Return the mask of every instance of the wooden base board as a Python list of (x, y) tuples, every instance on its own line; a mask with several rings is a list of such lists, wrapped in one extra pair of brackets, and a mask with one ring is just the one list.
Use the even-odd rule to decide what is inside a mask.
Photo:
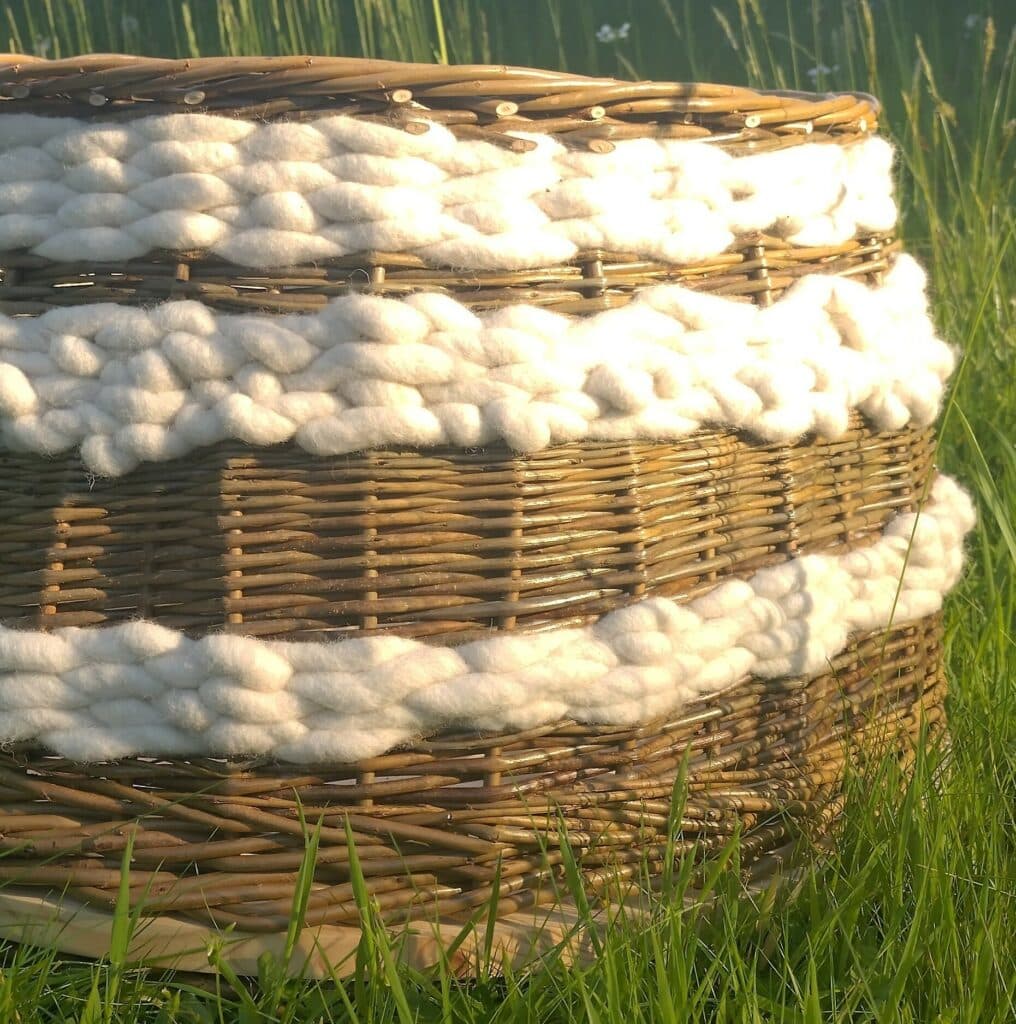
[[(218, 960), (224, 962), (239, 976), (257, 975), (258, 961), (265, 953), (280, 961), (285, 957), (286, 934), (229, 932), (178, 917), (163, 915), (140, 920), (131, 938), (127, 958), (130, 963), (177, 971), (216, 973)], [(112, 937), (113, 915), (73, 900), (3, 889), (0, 893), (0, 938), (56, 949), (68, 954), (95, 959), (107, 957)], [(588, 930), (570, 899), (552, 909), (539, 908), (506, 916), (496, 921), (489, 963), (493, 968), (522, 967), (554, 951), (570, 961), (589, 959), (593, 949)], [(471, 927), (462, 941), (463, 922), (417, 920), (390, 931), (398, 960), (420, 971), (440, 964), (443, 950), (454, 950), (447, 958), (450, 972), (460, 975), (470, 973), (486, 958), (484, 924)], [(362, 930), (353, 926), (325, 925), (304, 929), (298, 937), (287, 967), (289, 975), (320, 979), (345, 977), (353, 973)], [(597, 926), (606, 926), (607, 915), (601, 911), (596, 920)]]

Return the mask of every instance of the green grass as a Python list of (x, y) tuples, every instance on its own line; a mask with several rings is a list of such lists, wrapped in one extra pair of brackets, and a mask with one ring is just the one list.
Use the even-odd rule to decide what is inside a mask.
[[(1000, 1022), (1016, 1020), (1016, 334), (1016, 80), (1012, 3), (954, 5), (946, 0), (800, 0), (613, 0), (222, 0), (10, 0), (0, 18), (10, 48), (49, 54), (119, 50), (159, 54), (278, 53), (363, 53), (400, 59), (505, 62), (635, 77), (720, 80), (770, 86), (866, 89), (884, 99), (886, 128), (898, 144), (904, 239), (928, 268), (939, 326), (964, 352), (943, 422), (939, 464), (968, 483), (977, 500), (981, 521), (969, 548), (969, 573), (946, 610), (953, 754), (944, 772), (936, 754), (920, 759), (913, 782), (903, 787), (889, 770), (850, 780), (846, 827), (833, 852), (791, 897), (751, 901), (736, 898), (733, 872), (720, 872), (713, 885), (721, 897), (712, 915), (663, 908), (652, 927), (620, 927), (606, 937), (596, 963), (580, 971), (556, 962), (520, 977), (455, 981), (447, 971), (424, 977), (393, 967), (383, 931), (370, 928), (359, 978), (344, 986), (288, 981), (269, 963), (257, 985), (200, 985), (132, 969), (123, 959), (124, 919), (117, 946), (103, 965), (84, 964), (34, 949), (7, 947), (0, 960), (0, 1022), (266, 1021), (803, 1021)], [(627, 39), (600, 43), (597, 28), (631, 23)]]

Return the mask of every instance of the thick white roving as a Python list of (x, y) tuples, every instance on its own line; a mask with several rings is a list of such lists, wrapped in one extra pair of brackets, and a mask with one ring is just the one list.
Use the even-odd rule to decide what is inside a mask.
[(525, 135), (537, 148), (521, 155), (483, 141), (460, 140), (438, 123), (421, 135), (336, 114), (307, 122), (266, 124), (206, 114), (155, 115), (124, 123), (101, 123), (26, 114), (7, 114), (0, 142), (0, 251), (23, 248), (53, 260), (119, 261), (160, 249), (211, 252), (239, 265), (277, 268), (365, 251), (412, 253), (436, 265), (476, 269), (541, 267), (569, 261), (582, 251), (604, 249), (675, 263), (691, 263), (722, 253), (740, 236), (758, 230), (804, 246), (837, 245), (856, 236), (889, 231), (897, 221), (891, 178), (892, 147), (877, 137), (847, 145), (807, 143), (785, 150), (737, 157), (699, 141), (641, 139), (620, 141), (609, 155), (577, 151), (546, 135)]
[(765, 678), (820, 674), (853, 634), (917, 620), (936, 611), (963, 568), (963, 538), (974, 522), (970, 499), (952, 480), (939, 476), (921, 513), (898, 514), (874, 543), (845, 554), (812, 554), (758, 572), (747, 581), (729, 580), (687, 603), (652, 597), (609, 613), (592, 626), (533, 633), (505, 633), (452, 648), (389, 636), (297, 644), (218, 634), (194, 640), (182, 633), (144, 621), (99, 628), (61, 628), (48, 633), (0, 629), (0, 741), (34, 740), (67, 757), (93, 761), (133, 754), (269, 754), (291, 762), (351, 761), (376, 755), (448, 726), (496, 730), (526, 729), (566, 719), (623, 726), (670, 714), (694, 698), (717, 693), (751, 674)]
[[(478, 315), (446, 294), (343, 295), (312, 315), (224, 315), (196, 302), (168, 302), (148, 308), (84, 303), (34, 316), (0, 316), (0, 447), (47, 455), (78, 449), (89, 472), (112, 477), (230, 438), (258, 447), (293, 441), (317, 456), (395, 445), (472, 447), (503, 441), (523, 453), (578, 440), (678, 440), (707, 425), (751, 432), (764, 440), (789, 441), (810, 432), (838, 438), (855, 410), (880, 430), (932, 423), (955, 359), (929, 320), (922, 270), (904, 255), (875, 286), (824, 273), (804, 276), (768, 308), (671, 284), (643, 288), (623, 307), (580, 319), (521, 304)], [(829, 247), (894, 228), (890, 149), (880, 138), (737, 156), (698, 141), (622, 140), (610, 154), (579, 152), (548, 136), (530, 135), (536, 149), (524, 154), (456, 137), (437, 123), (420, 135), (343, 116), (268, 124), (210, 115), (159, 115), (118, 123), (11, 114), (0, 137), (0, 251), (25, 250), (55, 261), (118, 262), (158, 250), (209, 253), (240, 266), (284, 268), (367, 251), (413, 254), (429, 265), (478, 270), (551, 267), (601, 249), (686, 265), (725, 253), (738, 238), (762, 232), (801, 246)], [(219, 634), (196, 638), (148, 621), (43, 632), (0, 628), (0, 742), (31, 741), (81, 761), (147, 755), (268, 755), (291, 762), (347, 762), (378, 755), (446, 728), (516, 731), (566, 720), (624, 726), (651, 721), (749, 677), (816, 676), (856, 635), (931, 615), (960, 575), (973, 507), (956, 483), (939, 476), (921, 513), (901, 513), (866, 547), (796, 557), (686, 601), (652, 596), (611, 612), (592, 625), (492, 635), (455, 647), (384, 635), (301, 643)]]
[(197, 302), (169, 302), (147, 309), (101, 304), (75, 306), (34, 317), (0, 317), (0, 440), (9, 449), (51, 454), (79, 448), (90, 472), (117, 477), (143, 462), (167, 460), (227, 438), (262, 446), (293, 440), (313, 455), (339, 454), (388, 445), (485, 445), (499, 440), (524, 453), (578, 440), (679, 439), (707, 424), (749, 430), (762, 439), (787, 441), (813, 430), (833, 439), (846, 431), (852, 409), (886, 431), (933, 422), (954, 360), (951, 349), (937, 337), (928, 313), (924, 274), (910, 257), (899, 256), (879, 286), (821, 273), (802, 278), (768, 309), (670, 284), (644, 288), (624, 307), (588, 317), (572, 317), (519, 304), (479, 316), (447, 295), (423, 292), (400, 300), (358, 294), (334, 299), (319, 313), (281, 316), (218, 314)]

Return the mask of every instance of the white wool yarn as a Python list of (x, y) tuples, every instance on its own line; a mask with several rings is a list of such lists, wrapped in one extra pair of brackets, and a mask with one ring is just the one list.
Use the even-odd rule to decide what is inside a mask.
[(193, 755), (262, 754), (293, 762), (350, 761), (373, 756), (447, 727), (500, 731), (531, 728), (561, 720), (628, 726), (676, 712), (690, 700), (719, 692), (752, 674), (764, 678), (819, 675), (853, 635), (911, 621), (935, 612), (962, 570), (963, 539), (975, 520), (970, 500), (952, 480), (939, 476), (921, 513), (897, 514), (877, 541), (852, 553), (803, 555), (742, 580), (729, 580), (688, 603), (653, 597), (609, 613), (593, 626), (528, 633), (503, 633), (456, 647), (437, 647), (391, 635), (299, 644), (220, 634), (196, 639), (144, 620), (108, 627), (29, 632), (0, 628), (0, 741), (35, 740), (67, 758), (101, 760), (134, 754)]
[(520, 155), (484, 141), (459, 140), (446, 128), (433, 122), (422, 136), (344, 116), (325, 116), (309, 122), (264, 124), (205, 114), (158, 115), (118, 124), (9, 113), (0, 138), (0, 251), (24, 248), (52, 260), (114, 261), (136, 257), (155, 249), (206, 250), (240, 265), (281, 267), (371, 250), (416, 254), (432, 264), (466, 268), (520, 269), (567, 262), (583, 250), (606, 249), (679, 264), (696, 262), (723, 252), (743, 233), (762, 231), (804, 246), (837, 245), (863, 233), (888, 232), (895, 224), (890, 145), (875, 136), (850, 145), (807, 143), (785, 151), (736, 156), (699, 141), (642, 139), (619, 141), (611, 154), (578, 153), (549, 136), (516, 133), (535, 143), (535, 150)]
[(446, 295), (425, 292), (401, 300), (362, 295), (335, 298), (320, 313), (287, 316), (221, 315), (196, 302), (170, 302), (148, 309), (96, 303), (54, 310), (34, 318), (0, 316), (0, 440), (10, 449), (52, 454), (78, 447), (90, 472), (118, 477), (143, 462), (170, 459), (227, 438), (262, 446), (293, 440), (314, 455), (334, 455), (390, 444), (480, 446), (500, 440), (524, 453), (581, 439), (679, 439), (708, 424), (748, 430), (763, 439), (787, 441), (813, 430), (833, 439), (846, 431), (851, 410), (859, 410), (880, 430), (933, 422), (954, 360), (951, 349), (937, 337), (928, 313), (923, 272), (910, 257), (900, 256), (878, 286), (829, 275), (806, 275), (768, 309), (670, 284), (644, 288), (624, 307), (581, 319), (518, 304), (479, 316)]

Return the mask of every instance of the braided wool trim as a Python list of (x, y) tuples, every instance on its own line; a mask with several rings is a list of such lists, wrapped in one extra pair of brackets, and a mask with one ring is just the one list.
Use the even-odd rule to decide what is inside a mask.
[(0, 251), (23, 248), (53, 260), (118, 261), (156, 250), (206, 250), (240, 265), (276, 268), (371, 250), (415, 254), (431, 264), (465, 268), (530, 268), (567, 262), (584, 250), (606, 249), (684, 265), (724, 252), (739, 235), (759, 230), (805, 246), (838, 245), (860, 234), (890, 231), (896, 220), (891, 177), (892, 149), (877, 137), (850, 145), (809, 143), (781, 151), (737, 157), (702, 142), (644, 139), (619, 141), (610, 155), (570, 150), (550, 136), (517, 133), (537, 144), (531, 153), (517, 154), (487, 142), (459, 140), (437, 123), (422, 135), (342, 116), (325, 116), (309, 122), (264, 124), (211, 115), (158, 115), (116, 125), (17, 113), (3, 116), (0, 138)]
[(629, 305), (590, 317), (574, 318), (522, 305), (479, 316), (442, 294), (417, 294), (402, 300), (357, 295), (335, 299), (320, 313), (293, 316), (219, 315), (195, 302), (172, 302), (147, 310), (104, 304), (53, 310), (37, 318), (0, 318), (0, 438), (8, 448), (49, 454), (80, 446), (86, 467), (100, 476), (118, 476), (144, 461), (169, 459), (227, 438), (265, 446), (293, 439), (313, 455), (338, 454), (391, 444), (477, 446), (500, 440), (524, 452), (581, 439), (679, 439), (708, 423), (746, 429), (767, 440), (788, 440), (813, 430), (833, 439), (847, 430), (850, 410), (860, 409), (880, 430), (933, 422), (953, 361), (952, 351), (936, 337), (927, 311), (923, 273), (910, 257), (899, 257), (879, 287), (826, 275), (805, 276), (768, 309), (667, 284), (640, 290)]
[(672, 713), (695, 698), (717, 693), (750, 675), (766, 678), (819, 675), (855, 632), (880, 630), (934, 613), (962, 570), (962, 541), (975, 519), (969, 497), (949, 478), (939, 477), (921, 514), (898, 514), (874, 544), (845, 554), (803, 556), (758, 572), (747, 581), (729, 580), (687, 603), (652, 597), (613, 612), (591, 626), (534, 633), (504, 633), (456, 647), (434, 647), (415, 640), (386, 636), (319, 642), (276, 642), (223, 634), (192, 640), (179, 632), (143, 621), (102, 628), (63, 628), (47, 633), (0, 629), (0, 740), (35, 741), (76, 760), (100, 760), (138, 753), (188, 755), (267, 754), (292, 762), (350, 761), (373, 756), (447, 727), (500, 731), (532, 728), (564, 719), (626, 727)]

